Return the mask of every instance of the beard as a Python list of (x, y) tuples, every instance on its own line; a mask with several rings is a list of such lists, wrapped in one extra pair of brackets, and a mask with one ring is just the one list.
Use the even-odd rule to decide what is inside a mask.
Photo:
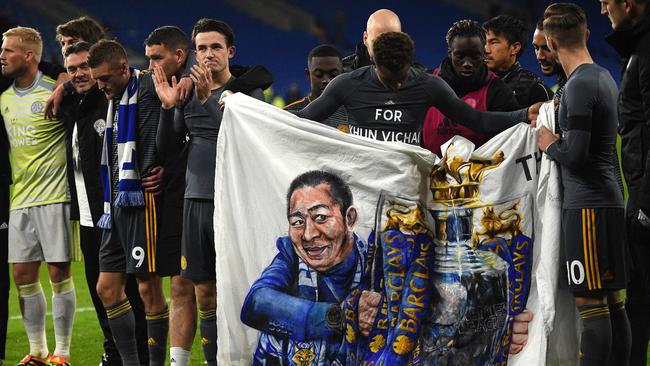
[(2, 66), (2, 75), (6, 77), (13, 78), (15, 78), (23, 75), (24, 74), (26, 69), (17, 67), (12, 70), (9, 70), (6, 66)]

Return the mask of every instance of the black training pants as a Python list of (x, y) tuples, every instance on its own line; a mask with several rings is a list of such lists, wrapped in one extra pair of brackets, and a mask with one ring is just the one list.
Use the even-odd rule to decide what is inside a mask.
[(650, 230), (639, 226), (631, 216), (636, 213), (635, 209), (633, 213), (628, 213), (627, 222), (627, 237), (632, 260), (632, 266), (626, 296), (626, 309), (631, 326), (632, 336), (632, 348), (631, 353), (630, 366), (635, 366), (646, 365), (647, 359), (648, 342), (650, 338), (650, 266)]

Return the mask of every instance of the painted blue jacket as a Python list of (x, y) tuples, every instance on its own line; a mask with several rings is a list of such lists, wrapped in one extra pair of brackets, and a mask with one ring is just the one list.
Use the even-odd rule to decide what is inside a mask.
[(281, 365), (316, 366), (338, 364), (338, 355), (343, 335), (338, 330), (328, 327), (326, 320), (326, 312), (334, 305), (339, 306), (351, 291), (358, 286), (366, 269), (367, 257), (367, 245), (355, 234), (355, 250), (341, 263), (326, 272), (317, 272), (298, 257), (289, 237), (280, 237), (276, 243), (278, 253), (251, 288), (244, 302), (241, 313), (241, 319), (243, 323), (262, 332), (252, 365)]

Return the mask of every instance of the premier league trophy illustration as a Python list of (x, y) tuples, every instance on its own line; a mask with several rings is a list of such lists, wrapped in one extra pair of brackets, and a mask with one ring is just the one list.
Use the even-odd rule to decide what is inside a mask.
[(375, 227), (368, 240), (372, 252), (368, 288), (382, 295), (374, 328), (367, 337), (358, 337), (356, 310), (362, 287), (349, 296), (344, 307), (347, 322), (345, 351), (348, 365), (408, 366), (415, 365), (470, 365), (474, 366), (507, 365), (513, 317), (524, 310), (530, 282), (532, 239), (525, 234), (524, 227), (531, 231), (530, 197), (525, 196), (502, 202), (485, 202), (481, 200), (481, 188), (485, 188), (485, 176), (506, 161), (503, 152), (498, 151), (489, 159), (478, 159), (468, 154), (448, 154), (432, 169), (430, 187), (433, 199), (426, 204), (417, 198), (382, 192), (377, 206)]
[[(431, 188), (434, 203), (428, 208), (435, 222), (434, 255), (431, 284), (433, 295), (428, 319), (425, 320), (417, 354), (413, 364), (430, 365), (497, 365), (506, 363), (510, 339), (510, 334), (514, 303), (513, 282), (517, 276), (514, 272), (512, 249), (523, 243), (530, 249), (531, 239), (522, 234), (520, 227), (522, 218), (517, 202), (499, 211), (497, 205), (480, 201), (480, 189), (485, 173), (499, 166), (505, 160), (502, 151), (497, 151), (491, 159), (482, 160), (472, 159), (467, 161), (460, 156), (445, 156), (432, 171)], [(476, 212), (482, 214), (479, 225), (474, 224)]]

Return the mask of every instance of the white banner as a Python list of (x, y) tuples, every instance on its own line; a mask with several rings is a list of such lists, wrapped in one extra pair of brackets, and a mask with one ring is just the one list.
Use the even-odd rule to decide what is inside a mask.
[[(433, 166), (440, 160), (427, 150), (406, 144), (381, 142), (346, 134), (321, 124), (299, 118), (289, 113), (241, 94), (228, 97), (218, 139), (215, 187), (215, 213), (214, 217), (217, 283), (218, 362), (223, 365), (250, 365), (257, 346), (260, 332), (243, 324), (240, 318), (242, 306), (251, 286), (278, 253), (275, 240), (288, 235), (287, 191), (293, 179), (307, 171), (324, 170), (339, 176), (350, 186), (359, 217), (353, 231), (365, 241), (374, 227), (377, 202), (382, 190), (431, 202), (430, 177)], [(556, 167), (537, 149), (536, 131), (523, 123), (503, 132), (475, 151), (470, 141), (456, 137), (453, 146), (454, 155), (476, 158), (492, 158), (499, 149), (506, 159), (497, 167), (486, 172), (480, 188), (480, 201), (499, 203), (528, 195), (535, 208), (533, 217), (525, 218), (534, 238), (530, 293), (526, 307), (535, 314), (530, 326), (528, 344), (519, 355), (509, 357), (509, 365), (544, 365), (547, 359), (552, 365), (575, 364), (577, 355), (574, 304), (560, 277), (559, 250), (560, 207), (559, 174)], [(540, 115), (542, 123), (552, 124), (552, 109), (544, 106)]]

